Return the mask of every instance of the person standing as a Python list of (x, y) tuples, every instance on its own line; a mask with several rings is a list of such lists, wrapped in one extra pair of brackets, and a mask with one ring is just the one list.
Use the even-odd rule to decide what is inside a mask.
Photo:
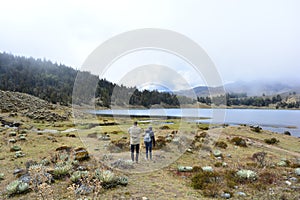
[(151, 141), (153, 145), (154, 148), (155, 146), (155, 136), (154, 131), (153, 131), (151, 126), (150, 125), (149, 129), (151, 140)]
[(152, 159), (152, 143), (150, 133), (150, 129), (149, 129), (145, 131), (144, 138), (144, 142), (146, 150), (146, 158), (148, 161), (148, 153), (149, 151), (150, 159), (151, 161)]
[(136, 155), (135, 160), (137, 164), (138, 162), (139, 153), (140, 145), (140, 137), (142, 130), (139, 126), (138, 128), (138, 123), (135, 121), (132, 127), (130, 127), (128, 131), (130, 135), (131, 154), (131, 158), (133, 162), (134, 160), (134, 151), (136, 151)]

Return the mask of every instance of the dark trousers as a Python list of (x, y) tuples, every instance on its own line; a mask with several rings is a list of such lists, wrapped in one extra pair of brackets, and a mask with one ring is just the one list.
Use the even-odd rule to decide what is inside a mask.
[(138, 152), (139, 154), (140, 144), (134, 144), (136, 145), (131, 144), (131, 153), (135, 153), (134, 152), (135, 149), (137, 154)]
[(152, 150), (152, 141), (149, 142), (143, 142), (145, 143), (146, 153), (147, 155), (149, 151), (151, 154)]
[(137, 163), (138, 161), (139, 154), (140, 144), (133, 144), (135, 145), (131, 144), (131, 158), (133, 162), (134, 160), (134, 150), (136, 150), (136, 159), (135, 159)]

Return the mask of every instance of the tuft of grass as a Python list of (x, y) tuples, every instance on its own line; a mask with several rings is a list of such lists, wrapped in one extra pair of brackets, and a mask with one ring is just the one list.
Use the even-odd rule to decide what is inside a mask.
[(264, 142), (271, 145), (276, 144), (278, 144), (280, 141), (274, 137), (269, 139), (264, 139)]
[(232, 143), (237, 146), (243, 147), (247, 147), (246, 141), (242, 138), (240, 137), (235, 137), (231, 139), (231, 143)]

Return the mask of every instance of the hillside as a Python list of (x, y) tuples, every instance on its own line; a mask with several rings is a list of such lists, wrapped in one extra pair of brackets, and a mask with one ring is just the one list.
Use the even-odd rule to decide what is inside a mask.
[[(156, 146), (153, 150), (153, 160), (145, 160), (145, 149), (142, 143), (139, 163), (130, 162), (129, 139), (127, 130), (132, 124), (132, 118), (124, 118), (115, 124), (113, 118), (97, 117), (83, 114), (80, 124), (73, 124), (73, 118), (52, 120), (38, 120), (26, 115), (31, 110), (55, 113), (62, 113), (66, 107), (54, 105), (32, 96), (16, 92), (6, 92), (0, 91), (2, 101), (1, 105), (0, 122), (0, 199), (14, 200), (25, 199), (132, 199), (160, 199), (164, 200), (175, 199), (239, 199), (299, 199), (300, 179), (300, 159), (299, 138), (250, 127), (245, 125), (235, 126), (199, 124), (195, 122), (180, 120), (157, 119), (152, 125), (156, 138)], [(139, 121), (139, 126), (145, 130), (149, 125), (146, 119), (134, 119)]]
[(70, 109), (66, 107), (52, 104), (46, 101), (34, 96), (23, 93), (6, 91), (0, 91), (0, 113), (9, 113), (10, 116), (16, 116), (20, 115), (24, 117), (27, 117), (33, 120), (37, 121), (46, 122), (65, 121), (69, 119), (71, 115)]
[[(120, 86), (104, 79), (99, 79), (99, 77), (88, 72), (83, 72), (61, 64), (53, 63), (51, 61), (17, 56), (5, 53), (0, 53), (0, 90), (26, 93), (38, 97), (54, 104), (69, 105), (73, 102), (78, 103), (78, 104), (96, 102), (96, 106), (106, 107), (110, 107), (111, 105), (124, 106), (128, 105), (149, 107), (155, 104), (160, 104), (173, 107), (179, 106), (179, 102), (176, 95), (166, 92), (151, 91), (147, 90), (140, 91), (136, 88), (129, 88), (124, 86)], [(77, 86), (76, 91), (81, 91), (83, 95), (79, 95), (77, 99), (72, 99), (73, 88), (77, 76), (83, 79)], [(97, 83), (94, 87), (97, 88), (86, 88), (88, 80)], [(96, 101), (90, 99), (85, 96), (86, 92), (91, 92)], [(182, 101), (191, 101), (188, 99), (184, 99), (183, 97)]]

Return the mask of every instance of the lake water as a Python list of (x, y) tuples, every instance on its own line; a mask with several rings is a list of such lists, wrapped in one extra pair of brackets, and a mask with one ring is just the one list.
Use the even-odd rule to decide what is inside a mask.
[[(284, 131), (288, 131), (294, 136), (300, 137), (300, 110), (277, 110), (255, 109), (144, 109), (132, 109), (130, 110), (103, 110), (93, 111), (92, 113), (99, 115), (129, 116), (141, 116), (156, 117), (160, 116), (179, 117), (187, 118), (189, 120), (206, 123), (223, 123), (233, 125), (245, 124), (250, 125), (259, 125), (264, 129), (280, 133), (283, 133)], [(203, 118), (210, 118), (208, 119), (201, 119)]]

